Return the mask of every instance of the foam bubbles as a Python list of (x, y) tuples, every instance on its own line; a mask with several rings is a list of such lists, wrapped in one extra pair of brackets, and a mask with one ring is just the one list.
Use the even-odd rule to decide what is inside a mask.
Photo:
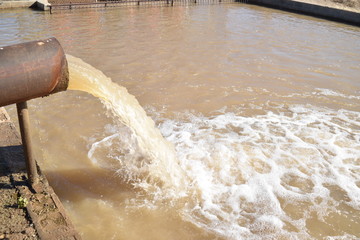
[[(333, 239), (340, 239), (345, 236), (356, 237), (360, 215), (360, 190), (358, 180), (360, 176), (359, 162), (360, 150), (360, 113), (343, 110), (336, 111), (308, 106), (299, 105), (281, 109), (280, 113), (269, 112), (264, 115), (246, 117), (224, 110), (211, 117), (206, 117), (188, 113), (178, 114), (176, 119), (161, 119), (161, 115), (156, 112), (154, 117), (160, 123), (159, 127), (166, 139), (174, 144), (180, 169), (185, 173), (185, 179), (179, 180), (186, 183), (186, 194), (171, 192), (172, 203), (176, 204), (183, 219), (209, 231), (214, 232), (228, 239), (308, 239), (317, 238), (323, 233), (321, 229), (335, 229), (339, 227), (338, 221), (346, 222), (346, 227), (337, 231), (345, 233)], [(161, 206), (164, 199), (169, 199), (167, 185), (160, 188), (151, 188), (142, 175), (151, 176), (151, 171), (141, 155), (134, 137), (127, 129), (118, 128), (109, 132), (108, 137), (92, 144), (88, 156), (99, 165), (113, 168), (138, 186), (146, 190), (152, 199), (148, 202), (145, 198), (143, 206), (154, 207)], [(160, 166), (163, 170), (169, 166)]]
[(331, 90), (330, 89), (316, 88), (316, 92), (313, 93), (313, 94), (329, 96), (333, 96), (345, 98), (352, 99), (358, 99), (359, 101), (360, 97), (360, 96), (348, 95)]
[[(243, 117), (230, 112), (211, 117), (196, 116), (191, 114), (184, 114), (181, 120), (162, 120), (161, 130), (168, 140), (175, 144), (178, 157), (192, 184), (189, 190), (189, 204), (182, 210), (184, 218), (202, 227), (218, 233), (230, 239), (280, 237), (312, 238), (317, 233), (306, 228), (306, 224), (309, 219), (316, 219), (316, 224), (321, 225), (329, 214), (338, 211), (337, 206), (343, 202), (349, 207), (351, 214), (359, 215), (360, 188), (355, 184), (360, 175), (359, 167), (355, 163), (360, 155), (359, 126), (359, 113), (343, 110), (337, 112), (327, 109), (317, 109), (311, 106), (293, 106), (288, 109), (292, 114), (276, 114), (272, 112), (254, 117)], [(360, 223), (355, 221), (349, 231), (350, 236), (355, 233), (355, 226)], [(329, 220), (328, 224), (336, 229), (336, 223)]]

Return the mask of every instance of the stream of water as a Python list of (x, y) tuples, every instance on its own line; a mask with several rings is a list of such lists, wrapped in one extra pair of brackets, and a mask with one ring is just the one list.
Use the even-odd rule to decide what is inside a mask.
[[(70, 55), (66, 55), (69, 62), (69, 70), (70, 80), (68, 90), (80, 90), (91, 94), (100, 99), (103, 103), (114, 115), (121, 123), (128, 127), (133, 135), (132, 141), (123, 143), (123, 146), (118, 146), (116, 150), (119, 152), (115, 159), (120, 163), (113, 165), (109, 162), (101, 162), (94, 157), (94, 152), (98, 146), (107, 141), (112, 141), (114, 136), (110, 136), (95, 144), (89, 153), (90, 158), (93, 162), (111, 170), (120, 171), (119, 174), (131, 175), (132, 176), (129, 180), (136, 181), (140, 180), (141, 188), (152, 188), (159, 184), (164, 188), (168, 187), (180, 195), (184, 190), (184, 177), (175, 155), (175, 150), (173, 146), (163, 138), (160, 132), (156, 127), (154, 121), (149, 117), (133, 95), (129, 94), (126, 88), (120, 86), (113, 82), (100, 71), (79, 59)], [(122, 163), (126, 166), (123, 173), (118, 165)], [(120, 134), (115, 134), (116, 138), (121, 138)], [(142, 181), (139, 179), (146, 179), (146, 184)]]

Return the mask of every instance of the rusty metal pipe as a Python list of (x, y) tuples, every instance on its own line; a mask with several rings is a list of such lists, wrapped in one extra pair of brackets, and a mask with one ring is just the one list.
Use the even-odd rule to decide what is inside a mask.
[(58, 92), (66, 90), (68, 86), (69, 76), (66, 57), (64, 52), (59, 42), (54, 38), (50, 38), (43, 40), (30, 42), (4, 47), (0, 47), (0, 107), (11, 104), (16, 103), (21, 134), (26, 164), (28, 178), (30, 184), (33, 188), (38, 181), (38, 176), (36, 162), (33, 156), (30, 134), (29, 114), (26, 101), (34, 98), (46, 96)]
[(55, 37), (50, 39), (28, 42), (4, 47), (0, 47), (0, 107), (15, 103), (24, 102), (33, 98), (42, 97), (61, 91), (65, 91), (68, 86), (69, 76), (66, 57), (64, 52), (60, 44)]

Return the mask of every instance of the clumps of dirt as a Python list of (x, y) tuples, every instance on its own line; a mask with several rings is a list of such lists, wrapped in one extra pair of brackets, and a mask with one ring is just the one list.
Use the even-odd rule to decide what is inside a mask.
[(9, 176), (0, 176), (0, 240), (38, 240), (39, 238), (37, 234), (33, 224), (29, 220), (26, 209), (19, 207), (18, 202), (19, 196), (17, 191), (11, 184)]
[(343, 5), (347, 7), (355, 8), (356, 7), (360, 7), (360, 1), (358, 0), (332, 0), (332, 2)]
[(357, 12), (360, 13), (360, 0), (296, 0), (294, 1), (302, 2), (306, 3), (313, 4), (330, 8), (339, 9), (353, 12)]

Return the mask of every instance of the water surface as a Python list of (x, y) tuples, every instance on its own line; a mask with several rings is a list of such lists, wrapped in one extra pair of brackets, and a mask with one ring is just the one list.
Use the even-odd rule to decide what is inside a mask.
[[(152, 171), (146, 166), (147, 155), (140, 150), (133, 133), (118, 120), (95, 96), (77, 91), (70, 91), (30, 102), (36, 157), (84, 239), (327, 239), (359, 239), (360, 217), (360, 29), (338, 23), (242, 4), (163, 8), (137, 8), (91, 9), (59, 12), (53, 15), (25, 10), (0, 11), (0, 46), (54, 36), (60, 41), (67, 53), (82, 59), (103, 72), (134, 95), (166, 139), (174, 146), (177, 162), (175, 168), (184, 173), (166, 184), (152, 180)], [(185, 182), (182, 192), (170, 184), (177, 180)], [(157, 163), (166, 179), (168, 163)], [(14, 107), (8, 107), (9, 112), (15, 117)]]

